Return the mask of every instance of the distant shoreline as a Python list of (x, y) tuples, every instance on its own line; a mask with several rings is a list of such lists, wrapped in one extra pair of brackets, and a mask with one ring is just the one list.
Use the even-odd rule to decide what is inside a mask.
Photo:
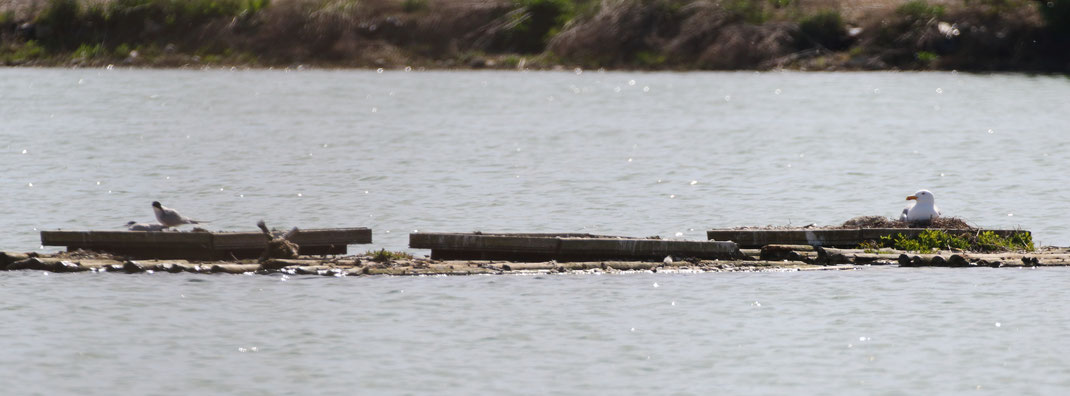
[(197, 68), (212, 67), (267, 68), (477, 70), (588, 70), (673, 71), (736, 70), (863, 71), (928, 71), (1070, 73), (1070, 0), (1044, 2), (1021, 0), (902, 0), (846, 2), (831, 0), (745, 0), (713, 2), (686, 0), (573, 0), (368, 0), (364, 1), (260, 0), (129, 0), (22, 0), (0, 6), (0, 65), (32, 67), (86, 67)]

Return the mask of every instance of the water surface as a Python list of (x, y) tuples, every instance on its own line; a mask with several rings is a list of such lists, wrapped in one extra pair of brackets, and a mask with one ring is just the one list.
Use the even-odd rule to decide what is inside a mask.
[(995, 394), (1061, 394), (1070, 386), (1070, 349), (1062, 339), (1070, 328), (1068, 271), (1064, 269), (877, 269), (831, 272), (354, 278), (168, 274), (146, 275), (9, 273), (0, 277), (4, 308), (0, 311), (5, 391), (14, 394), (156, 394), (736, 394), (948, 394), (979, 390)]
[[(943, 211), (986, 227), (1027, 227), (1042, 244), (1070, 244), (1066, 177), (1070, 80), (1059, 77), (946, 73), (698, 73), (105, 70), (0, 69), (0, 227), (0, 250), (39, 250), (39, 229), (117, 229), (128, 220), (150, 221), (153, 199), (210, 222), (210, 229), (249, 230), (260, 218), (277, 227), (371, 227), (376, 244), (350, 247), (351, 253), (373, 248), (405, 249), (409, 231), (580, 232), (703, 240), (707, 228), (770, 224), (837, 224), (856, 215), (897, 215), (906, 196), (923, 187), (933, 191)], [(33, 271), (0, 273), (0, 385), (11, 394), (487, 394), (953, 394), (977, 391), (998, 394), (1062, 394), (1069, 386), (1067, 269), (872, 269), (831, 272), (345, 278), (168, 274), (49, 274)]]
[(194, 218), (211, 220), (210, 229), (249, 230), (261, 218), (279, 228), (361, 226), (373, 228), (377, 248), (404, 249), (409, 231), (476, 231), (579, 232), (702, 239), (707, 228), (771, 224), (837, 224), (858, 215), (897, 215), (909, 194), (923, 188), (933, 191), (944, 212), (986, 227), (1024, 227), (1045, 244), (1070, 245), (1070, 232), (1062, 215), (1070, 211), (1070, 190), (1062, 171), (1070, 154), (1065, 114), (1070, 112), (1070, 80), (1062, 77), (944, 73), (659, 73), (318, 71), (66, 70), (0, 69), (0, 183), (9, 199), (0, 204), (0, 247), (18, 251), (39, 247), (39, 229), (116, 229), (129, 220), (152, 221), (150, 202), (156, 199)]

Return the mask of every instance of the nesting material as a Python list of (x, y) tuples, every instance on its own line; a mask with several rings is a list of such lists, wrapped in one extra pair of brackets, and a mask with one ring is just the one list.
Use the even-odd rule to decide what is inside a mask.
[(978, 228), (969, 225), (965, 220), (955, 217), (939, 217), (927, 222), (916, 222), (912, 223), (899, 220), (895, 220), (882, 216), (861, 216), (850, 219), (837, 228), (845, 229), (864, 228), (862, 229), (882, 228), (934, 228), (958, 230), (973, 230)]
[(299, 229), (295, 227), (285, 234), (279, 237), (275, 237), (270, 231), (263, 220), (260, 220), (257, 225), (268, 240), (267, 247), (260, 257), (258, 261), (263, 262), (272, 259), (292, 259), (298, 257), (299, 246), (290, 240), (299, 233)]
[(797, 230), (826, 230), (849, 229), (883, 229), (934, 228), (956, 230), (976, 230), (980, 227), (971, 226), (966, 220), (955, 217), (939, 217), (927, 222), (909, 222), (888, 218), (884, 216), (859, 216), (850, 219), (839, 225), (820, 226), (813, 224), (802, 226), (786, 225), (744, 226), (731, 228), (731, 230), (745, 231), (752, 230), (782, 230), (786, 231)]

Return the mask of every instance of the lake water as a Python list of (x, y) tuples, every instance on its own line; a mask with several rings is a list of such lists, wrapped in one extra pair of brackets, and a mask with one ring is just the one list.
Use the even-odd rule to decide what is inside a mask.
[(351, 278), (168, 274), (52, 274), (24, 271), (0, 274), (0, 322), (4, 394), (95, 394), (411, 394), (957, 394), (980, 390), (987, 394), (1064, 394), (1070, 386), (1070, 344), (1064, 341), (1070, 326), (1070, 272), (1066, 269), (875, 269), (829, 272)]
[[(127, 220), (152, 221), (150, 202), (156, 199), (220, 230), (251, 230), (259, 218), (278, 228), (370, 226), (376, 244), (350, 247), (351, 253), (380, 248), (404, 250), (409, 231), (577, 232), (702, 240), (708, 228), (773, 224), (837, 224), (858, 215), (896, 215), (914, 190), (931, 189), (944, 213), (990, 228), (1022, 227), (1043, 244), (1070, 245), (1070, 188), (1063, 173), (1070, 161), (1070, 80), (1064, 77), (946, 73), (706, 73), (140, 70), (68, 69), (0, 69), (0, 227), (0, 250), (38, 251), (41, 229), (119, 229)], [(976, 270), (872, 269), (847, 272), (728, 274), (664, 274), (341, 279), (226, 276), (0, 273), (0, 344), (4, 390), (13, 394), (212, 393), (687, 394), (732, 393), (890, 394), (953, 393), (978, 390), (1000, 393), (1062, 393), (1067, 387), (1068, 270)]]

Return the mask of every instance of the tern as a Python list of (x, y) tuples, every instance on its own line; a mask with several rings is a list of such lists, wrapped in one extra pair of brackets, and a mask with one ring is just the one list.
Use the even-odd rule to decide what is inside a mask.
[(175, 210), (164, 206), (155, 200), (152, 204), (156, 219), (162, 225), (166, 227), (175, 227), (184, 224), (198, 224), (204, 222), (191, 219), (182, 215)]
[(162, 231), (168, 227), (161, 224), (152, 224), (138, 223), (134, 221), (130, 221), (125, 225), (129, 231)]

